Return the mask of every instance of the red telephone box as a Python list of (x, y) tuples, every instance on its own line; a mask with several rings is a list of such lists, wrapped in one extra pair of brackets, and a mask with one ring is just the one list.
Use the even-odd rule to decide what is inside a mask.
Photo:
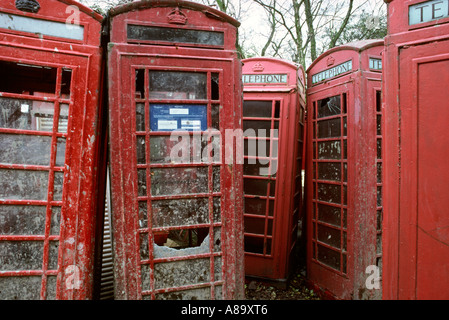
[(244, 86), (243, 125), (245, 136), (244, 193), (245, 261), (245, 271), (247, 276), (264, 278), (279, 281), (285, 285), (292, 268), (298, 235), (298, 222), (302, 214), (302, 184), (304, 120), (305, 114), (305, 74), (302, 67), (291, 62), (272, 58), (251, 58), (243, 60), (243, 82)]
[(449, 1), (388, 1), (389, 20), (386, 41), (384, 91), (385, 132), (386, 140), (384, 152), (384, 235), (383, 294), (385, 299), (449, 299), (449, 216), (447, 205), (449, 198), (449, 188), (447, 183), (449, 176), (447, 122), (449, 118), (449, 92), (446, 87), (449, 82)]
[[(110, 11), (111, 42), (109, 46), (110, 151), (111, 167), (112, 216), (115, 262), (116, 299), (243, 299), (244, 270), (243, 265), (242, 161), (237, 162), (236, 146), (231, 143), (241, 130), (242, 97), (241, 82), (241, 63), (238, 59), (235, 47), (238, 22), (219, 11), (200, 4), (183, 1), (140, 1), (118, 7)], [(229, 132), (232, 139), (225, 145), (224, 138)]]
[(98, 158), (99, 98), (101, 71), (101, 59), (100, 40), (102, 17), (74, 1), (41, 0), (25, 1), (3, 0), (0, 7), (0, 232), (0, 299), (88, 299), (92, 298), (94, 260)]
[(341, 299), (377, 299), (381, 297), (381, 290), (376, 287), (381, 283), (368, 280), (381, 267), (381, 252), (382, 186), (381, 173), (382, 169), (381, 94), (381, 79), (382, 73), (381, 54), (384, 44), (382, 40), (368, 40), (352, 43), (334, 48), (325, 53), (315, 60), (307, 71), (308, 77), (307, 103), (308, 107), (307, 162), (307, 199), (308, 249), (307, 266), (308, 278), (318, 286)]

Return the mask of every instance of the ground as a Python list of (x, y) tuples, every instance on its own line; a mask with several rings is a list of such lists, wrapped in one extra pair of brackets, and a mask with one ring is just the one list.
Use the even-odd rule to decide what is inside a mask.
[(319, 300), (318, 295), (314, 292), (306, 287), (306, 282), (302, 270), (298, 268), (291, 278), (286, 289), (277, 288), (273, 284), (252, 280), (247, 280), (245, 287), (246, 300)]

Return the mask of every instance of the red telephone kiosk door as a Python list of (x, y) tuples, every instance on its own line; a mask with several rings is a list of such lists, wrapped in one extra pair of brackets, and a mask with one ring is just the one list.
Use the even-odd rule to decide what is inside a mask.
[(93, 287), (96, 207), (96, 181), (98, 169), (98, 123), (101, 64), (100, 36), (102, 17), (74, 1), (40, 0), (32, 3), (24, 1), (5, 0), (0, 3), (0, 299), (91, 299)]
[(383, 293), (385, 299), (449, 299), (449, 213), (447, 204), (449, 200), (449, 166), (447, 160), (449, 156), (447, 126), (449, 115), (449, 93), (446, 86), (449, 81), (449, 1), (396, 1), (388, 1), (389, 23), (386, 41), (385, 68), (385, 136), (388, 136), (384, 152), (385, 156), (384, 175), (385, 182), (384, 249)]
[(244, 198), (245, 252), (245, 268), (246, 276), (268, 279), (279, 282), (278, 285), (285, 285), (296, 261), (296, 245), (298, 238), (298, 222), (302, 214), (302, 165), (305, 105), (305, 74), (302, 67), (291, 62), (272, 58), (252, 58), (243, 60), (243, 82), (244, 86), (243, 125), (245, 133)]
[(235, 45), (238, 22), (218, 11), (202, 5), (181, 1), (148, 2), (143, 0), (111, 10), (111, 41), (109, 55), (109, 75), (112, 217), (115, 263), (116, 299), (226, 299), (243, 298), (244, 271), (243, 266), (242, 178), (242, 163), (237, 164), (233, 144), (225, 151), (225, 132), (230, 132), (233, 138), (236, 129), (241, 129), (241, 64), (237, 57)]
[(381, 78), (382, 74), (381, 53), (384, 47), (383, 40), (368, 40), (348, 44), (331, 49), (314, 61), (307, 71), (309, 86), (307, 90), (308, 116), (307, 151), (307, 237), (308, 241), (307, 276), (317, 286), (339, 299), (381, 299), (380, 279), (381, 257), (382, 186), (381, 173), (382, 168), (381, 101)]

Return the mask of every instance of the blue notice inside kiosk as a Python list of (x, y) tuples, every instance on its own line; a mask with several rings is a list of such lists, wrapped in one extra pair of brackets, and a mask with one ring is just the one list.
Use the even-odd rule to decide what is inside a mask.
[(151, 104), (150, 109), (150, 127), (151, 131), (174, 131), (178, 130), (197, 131), (207, 131), (207, 105), (184, 105), (162, 104)]

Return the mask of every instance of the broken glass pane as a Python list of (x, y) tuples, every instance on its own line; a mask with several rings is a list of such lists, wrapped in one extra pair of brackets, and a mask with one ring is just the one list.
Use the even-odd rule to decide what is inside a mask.
[(0, 92), (6, 92), (20, 94), (29, 94), (33, 95), (36, 92), (45, 93), (49, 96), (54, 95), (56, 90), (56, 82), (57, 70), (58, 69), (44, 66), (31, 65), (20, 63), (0, 61)]
[(318, 118), (333, 116), (341, 114), (341, 100), (340, 95), (336, 95), (338, 96), (335, 96), (324, 99), (318, 101), (317, 112), (318, 110)]

